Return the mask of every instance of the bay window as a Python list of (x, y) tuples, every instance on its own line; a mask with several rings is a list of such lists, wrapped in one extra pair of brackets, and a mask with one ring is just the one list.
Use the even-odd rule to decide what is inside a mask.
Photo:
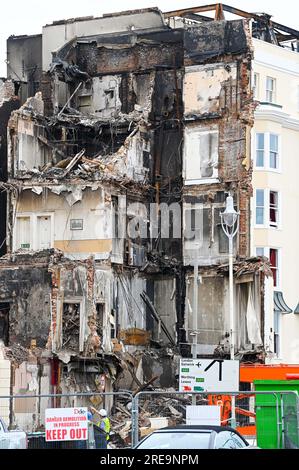
[(279, 150), (280, 144), (280, 136), (277, 134), (265, 132), (266, 133), (255, 133), (255, 166), (257, 169), (272, 170), (280, 170), (280, 154)]

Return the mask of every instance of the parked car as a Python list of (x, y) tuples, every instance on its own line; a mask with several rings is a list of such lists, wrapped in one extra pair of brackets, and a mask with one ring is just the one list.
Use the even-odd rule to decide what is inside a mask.
[(8, 430), (2, 418), (0, 418), (0, 449), (27, 449), (27, 437), (25, 432), (18, 430), (8, 431)]
[(243, 437), (243, 436), (234, 429), (230, 427), (217, 426), (199, 425), (182, 425), (182, 426), (163, 428), (155, 431), (147, 436), (135, 446), (135, 449), (159, 449), (163, 450), (180, 449), (247, 449), (252, 448), (249, 444)]

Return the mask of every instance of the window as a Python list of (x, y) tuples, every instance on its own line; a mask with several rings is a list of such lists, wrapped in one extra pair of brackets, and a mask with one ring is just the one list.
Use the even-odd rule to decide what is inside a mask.
[(256, 247), (256, 256), (265, 256), (265, 251), (264, 247)]
[(279, 275), (278, 268), (278, 250), (273, 248), (270, 248), (269, 251), (269, 258), (271, 266), (271, 270), (273, 275), (273, 283), (274, 287), (277, 287), (278, 285), (278, 273)]
[(103, 303), (96, 303), (96, 330), (102, 344), (103, 340), (103, 336), (104, 318), (105, 304)]
[(30, 225), (30, 217), (24, 216), (17, 216), (16, 221), (16, 236), (15, 249), (20, 249), (27, 250), (31, 248), (31, 244), (30, 242), (31, 237), (30, 230), (31, 232)]
[(112, 222), (113, 238), (119, 238), (119, 215), (118, 198), (117, 196), (113, 196), (111, 197), (112, 205), (112, 218), (113, 216)]
[(202, 128), (186, 128), (185, 133), (184, 162), (184, 167), (185, 179), (190, 181), (191, 184), (203, 182), (208, 179), (214, 179), (218, 178), (218, 130), (205, 130)]
[(74, 351), (78, 351), (79, 349), (80, 320), (80, 303), (70, 302), (64, 302), (63, 305), (62, 331), (62, 348), (68, 349)]
[(266, 133), (256, 133), (255, 138), (255, 167), (260, 168), (272, 170), (279, 170), (280, 168), (279, 145), (280, 147), (280, 135), (270, 133)]
[(201, 176), (203, 178), (209, 178), (213, 177), (214, 173), (214, 167), (216, 162), (218, 158), (218, 133), (212, 132), (202, 133), (201, 137), (199, 141), (200, 166)]
[(202, 209), (196, 208), (191, 208), (190, 210), (186, 210), (185, 214), (186, 220), (186, 228), (185, 235), (186, 233), (186, 238), (191, 239), (189, 240), (199, 239), (202, 227), (202, 222), (203, 214)]
[(215, 448), (218, 449), (223, 449), (221, 448), (229, 449), (233, 449), (242, 448), (246, 447), (246, 445), (242, 438), (239, 437), (235, 432), (227, 431), (222, 431), (217, 434), (216, 439)]
[(115, 312), (112, 308), (110, 314), (110, 335), (111, 339), (112, 339), (116, 338), (117, 334), (116, 329), (116, 319)]
[(269, 222), (270, 226), (275, 227), (277, 227), (278, 223), (278, 193), (275, 191), (270, 191), (269, 194)]
[(274, 134), (270, 134), (270, 139), (269, 154), (270, 158), (269, 163), (270, 168), (275, 169), (279, 168), (278, 167), (278, 135)]
[(255, 214), (255, 222), (257, 226), (269, 227), (278, 228), (280, 222), (279, 211), (279, 192), (267, 189), (256, 189)]
[(270, 77), (266, 77), (266, 102), (270, 103), (274, 103), (275, 99), (275, 95), (276, 89), (275, 91), (276, 85), (276, 81), (274, 78)]
[(265, 146), (264, 148), (265, 140), (265, 134), (261, 133), (257, 133), (256, 136), (256, 166), (259, 167), (264, 167), (264, 154)]
[(258, 99), (259, 95), (259, 75), (258, 73), (254, 73), (253, 80), (253, 88), (252, 86), (253, 91), (253, 95), (254, 99)]
[(48, 249), (54, 246), (54, 215), (49, 213), (39, 214), (33, 213), (35, 214), (17, 214), (15, 228), (13, 238), (13, 249), (16, 250), (20, 249), (25, 250), (33, 250)]
[(264, 190), (258, 189), (256, 191), (256, 224), (259, 225), (264, 225)]
[(272, 274), (273, 274), (273, 283), (274, 287), (278, 287), (281, 280), (280, 277), (281, 268), (280, 267), (280, 248), (258, 247), (256, 247), (256, 255), (259, 256), (264, 256), (268, 258), (270, 262)]

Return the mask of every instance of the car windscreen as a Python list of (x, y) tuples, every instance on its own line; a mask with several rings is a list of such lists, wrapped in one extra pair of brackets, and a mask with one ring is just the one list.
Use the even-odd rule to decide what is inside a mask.
[(208, 449), (210, 440), (211, 434), (210, 432), (170, 432), (153, 433), (138, 446), (138, 449)]

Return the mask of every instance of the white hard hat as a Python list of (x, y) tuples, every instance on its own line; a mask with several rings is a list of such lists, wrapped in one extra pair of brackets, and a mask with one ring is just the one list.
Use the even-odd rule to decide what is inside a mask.
[(106, 417), (107, 415), (107, 411), (105, 409), (101, 409), (100, 408), (99, 413), (102, 417)]

